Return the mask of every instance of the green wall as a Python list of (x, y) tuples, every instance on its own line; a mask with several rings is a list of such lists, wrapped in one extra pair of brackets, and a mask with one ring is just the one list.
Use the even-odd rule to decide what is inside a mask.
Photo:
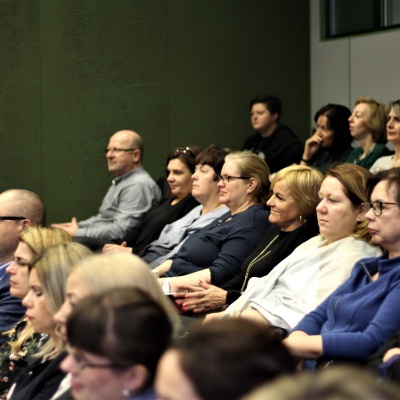
[(143, 136), (145, 143), (145, 165), (155, 179), (163, 174), (166, 155), (173, 147), (189, 144), (206, 145), (212, 143), (239, 148), (246, 136), (252, 133), (248, 115), (248, 101), (256, 95), (263, 93), (280, 94), (284, 104), (282, 122), (287, 123), (304, 139), (309, 133), (309, 9), (307, 0), (1, 0), (0, 5), (0, 72), (2, 79), (0, 118), (1, 171), (0, 191), (16, 186), (33, 190), (42, 196), (47, 206), (49, 221), (63, 221), (74, 215), (80, 220), (96, 212), (112, 177), (108, 174), (103, 151), (111, 134), (120, 129), (134, 129)]

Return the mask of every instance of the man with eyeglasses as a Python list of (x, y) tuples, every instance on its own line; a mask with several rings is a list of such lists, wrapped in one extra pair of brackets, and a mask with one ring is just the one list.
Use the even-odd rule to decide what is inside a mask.
[(138, 133), (128, 130), (121, 130), (112, 135), (105, 151), (109, 171), (116, 177), (103, 200), (98, 214), (80, 222), (73, 216), (71, 222), (51, 225), (63, 229), (69, 233), (72, 237), (76, 237), (75, 241), (85, 244), (95, 250), (100, 249), (107, 241), (119, 242), (124, 238), (134, 235), (140, 225), (145, 213), (161, 198), (161, 192), (158, 186), (144, 168), (142, 164), (143, 150), (143, 141)]
[[(19, 243), (19, 236), (25, 227), (32, 225), (45, 225), (46, 214), (44, 205), (38, 195), (27, 190), (19, 189), (6, 190), (0, 194), (0, 333), (7, 331), (15, 325), (25, 313), (26, 309), (22, 305), (20, 299), (11, 296), (10, 291), (10, 276), (6, 273), (6, 269), (13, 261), (15, 252)], [(7, 340), (7, 336), (0, 334), (0, 345)]]

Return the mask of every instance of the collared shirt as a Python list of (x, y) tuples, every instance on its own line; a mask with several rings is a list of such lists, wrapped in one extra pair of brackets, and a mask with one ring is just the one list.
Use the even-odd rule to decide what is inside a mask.
[(85, 236), (109, 240), (120, 240), (140, 225), (145, 213), (150, 210), (155, 203), (161, 199), (161, 192), (158, 186), (143, 167), (139, 167), (127, 173), (114, 179), (106, 195), (103, 200), (98, 214), (88, 219), (78, 223), (79, 228), (75, 236)]

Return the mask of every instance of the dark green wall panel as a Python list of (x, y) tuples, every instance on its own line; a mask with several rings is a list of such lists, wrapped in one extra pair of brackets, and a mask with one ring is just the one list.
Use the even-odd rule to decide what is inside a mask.
[(246, 135), (251, 133), (248, 114), (248, 99), (259, 93), (279, 93), (284, 101), (283, 120), (304, 137), (308, 134), (309, 96), (309, 57), (308, 0), (89, 0), (1, 0), (0, 5), (0, 71), (2, 78), (0, 117), (2, 155), (0, 165), (2, 169), (1, 190), (11, 187), (24, 187), (38, 192), (46, 202), (50, 221), (62, 221), (74, 215), (81, 219), (95, 213), (112, 177), (108, 174), (103, 151), (111, 134), (120, 129), (134, 129), (143, 136), (145, 143), (145, 165), (155, 179), (164, 173), (165, 158), (172, 147), (193, 143), (203, 145), (211, 143), (240, 147)]

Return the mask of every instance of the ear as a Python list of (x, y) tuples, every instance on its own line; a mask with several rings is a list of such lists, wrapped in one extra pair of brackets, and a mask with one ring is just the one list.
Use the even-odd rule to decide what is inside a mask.
[(139, 149), (135, 149), (137, 150), (133, 151), (132, 157), (134, 162), (137, 163), (139, 163), (141, 159), (141, 151)]
[(271, 113), (272, 118), (274, 122), (278, 121), (279, 119), (279, 114), (277, 113), (272, 113), (274, 114)]
[(31, 220), (27, 219), (25, 219), (21, 221), (20, 227), (20, 231), (21, 231), (27, 227), (32, 225), (32, 224)]
[(253, 192), (257, 189), (258, 184), (257, 180), (254, 178), (249, 178), (248, 183), (248, 188), (247, 193), (249, 194)]
[(124, 389), (128, 389), (131, 395), (133, 395), (142, 389), (146, 384), (149, 378), (149, 371), (144, 365), (138, 364), (131, 367), (126, 371), (124, 372), (123, 381), (124, 379), (123, 386)]
[(366, 208), (364, 203), (362, 203), (359, 207), (358, 213), (357, 216), (357, 221), (360, 222), (365, 220)]

